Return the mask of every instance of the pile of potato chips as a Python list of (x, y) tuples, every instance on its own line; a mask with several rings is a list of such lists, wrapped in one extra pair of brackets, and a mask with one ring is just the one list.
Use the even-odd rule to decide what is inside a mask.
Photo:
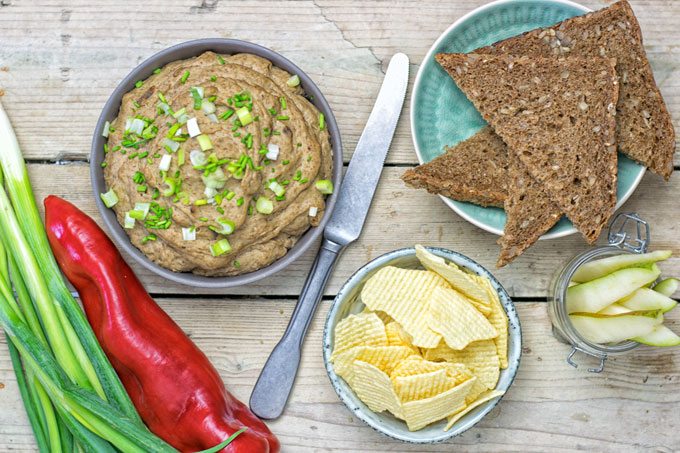
[(417, 245), (415, 254), (426, 270), (406, 269), (390, 266), (382, 268), (365, 283), (361, 293), (361, 300), (367, 308), (361, 313), (347, 316), (335, 326), (334, 349), (331, 358), (335, 372), (347, 382), (356, 394), (373, 412), (387, 411), (406, 422), (410, 431), (418, 430), (434, 422), (448, 417), (447, 431), (460, 418), (479, 405), (502, 394), (495, 390), (501, 369), (507, 368), (507, 344), (508, 320), (497, 293), (489, 280), (450, 263)]

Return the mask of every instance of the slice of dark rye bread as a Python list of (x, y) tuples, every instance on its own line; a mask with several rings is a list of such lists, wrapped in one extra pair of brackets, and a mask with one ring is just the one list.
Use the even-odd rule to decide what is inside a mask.
[(503, 234), (498, 240), (501, 250), (497, 263), (497, 267), (502, 267), (509, 263), (531, 246), (561, 218), (563, 212), (550, 198), (545, 192), (541, 184), (530, 175), (515, 153), (508, 153), (508, 180), (511, 188), (505, 201), (504, 208), (506, 215), (506, 221)]
[(535, 242), (558, 221), (562, 214), (560, 210), (543, 190), (540, 184), (530, 176), (521, 162), (513, 155), (508, 155), (507, 145), (487, 126), (468, 139), (446, 150), (444, 154), (427, 163), (406, 171), (402, 177), (408, 186), (425, 189), (432, 193), (439, 194), (461, 201), (466, 201), (486, 206), (504, 207), (507, 217), (504, 235), (498, 240), (501, 250), (497, 265), (501, 267), (509, 263)]
[(508, 166), (507, 149), (505, 143), (487, 126), (470, 138), (446, 150), (446, 152), (429, 162), (408, 170), (402, 175), (403, 181), (411, 187), (425, 189), (430, 193), (443, 195), (456, 200), (470, 202), (485, 206), (503, 207), (507, 196)]
[(617, 155), (615, 141), (615, 120), (618, 86), (614, 59), (595, 57), (589, 59), (501, 55), (459, 54), (438, 54), (436, 58), (496, 132), (508, 146), (508, 152), (516, 154), (529, 172), (590, 243), (594, 243), (613, 212), (616, 200)]
[(551, 27), (533, 30), (473, 51), (479, 54), (507, 54), (545, 56), (566, 55), (586, 58), (607, 57), (617, 59), (616, 71), (619, 77), (619, 97), (617, 105), (617, 145), (624, 154), (648, 167), (652, 171), (668, 179), (673, 170), (673, 155), (675, 151), (675, 134), (672, 121), (656, 83), (644, 49), (640, 27), (631, 7), (626, 0), (622, 0), (606, 8), (585, 15), (568, 19)]

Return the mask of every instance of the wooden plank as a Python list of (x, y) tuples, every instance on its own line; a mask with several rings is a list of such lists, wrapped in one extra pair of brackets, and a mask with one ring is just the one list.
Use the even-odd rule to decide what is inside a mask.
[[(336, 451), (341, 452), (398, 451), (409, 452), (450, 451), (461, 448), (467, 451), (640, 451), (672, 451), (680, 448), (677, 408), (680, 403), (680, 349), (656, 350), (642, 347), (628, 355), (609, 359), (605, 372), (600, 375), (590, 374), (583, 369), (572, 369), (564, 361), (569, 348), (552, 338), (545, 303), (518, 303), (517, 308), (522, 322), (524, 354), (515, 383), (501, 403), (478, 426), (449, 442), (428, 446), (403, 444), (380, 435), (354, 417), (339, 401), (326, 375), (321, 354), (321, 339), (325, 314), (331, 303), (325, 302), (316, 317), (304, 347), (302, 364), (294, 391), (284, 416), (269, 424), (282, 442), (284, 452)], [(218, 369), (230, 390), (242, 401), (247, 401), (262, 365), (284, 329), (294, 304), (292, 300), (238, 299), (164, 299), (159, 302), (206, 353)], [(0, 348), (0, 380), (5, 386), (0, 393), (0, 451), (29, 451), (34, 447), (4, 344)]]
[[(346, 160), (350, 156), (369, 113), (383, 76), (382, 72), (390, 56), (398, 51), (405, 51), (412, 59), (411, 83), (415, 77), (418, 65), (433, 42), (453, 22), (487, 0), (441, 1), (403, 0), (396, 5), (391, 1), (358, 2), (349, 0), (289, 1), (181, 1), (147, 0), (142, 5), (122, 8), (116, 0), (76, 0), (68, 2), (4, 0), (0, 9), (0, 27), (3, 31), (3, 41), (0, 47), (0, 89), (5, 92), (3, 103), (14, 123), (26, 156), (33, 160), (87, 159), (94, 126), (104, 102), (117, 84), (134, 66), (157, 51), (182, 41), (210, 36), (235, 38), (253, 41), (281, 52), (308, 72), (326, 95), (336, 115), (342, 132)], [(650, 60), (676, 126), (680, 124), (680, 50), (675, 44), (680, 40), (680, 29), (676, 25), (680, 3), (667, 0), (632, 0), (632, 4), (640, 19)], [(410, 135), (408, 98), (388, 161), (392, 163), (415, 163), (416, 159)], [(606, 5), (601, 0), (590, 0), (582, 2), (593, 9)]]
[[(361, 238), (342, 255), (325, 293), (332, 296), (353, 272), (368, 261), (386, 252), (418, 243), (448, 248), (463, 253), (493, 271), (513, 297), (545, 298), (549, 281), (558, 267), (574, 254), (588, 248), (578, 235), (547, 241), (540, 241), (512, 264), (500, 270), (494, 270), (498, 247), (495, 243), (497, 237), (470, 224), (451, 211), (438, 197), (405, 187), (400, 178), (404, 167), (387, 167), (384, 171)], [(665, 273), (680, 276), (680, 252), (677, 238), (678, 230), (676, 213), (680, 211), (680, 199), (676, 195), (680, 189), (680, 176), (673, 176), (670, 183), (665, 183), (658, 177), (648, 174), (624, 209), (637, 212), (651, 223), (653, 248), (674, 250), (676, 257), (663, 264)], [(132, 263), (135, 270), (151, 292), (176, 294), (187, 293), (198, 294), (297, 295), (313, 261), (315, 250), (311, 250), (290, 267), (267, 279), (250, 285), (224, 290), (210, 290), (187, 287), (171, 283)], [(81, 163), (66, 165), (30, 164), (30, 173), (38, 201), (51, 193), (65, 197), (99, 220), (89, 182), (88, 167)]]

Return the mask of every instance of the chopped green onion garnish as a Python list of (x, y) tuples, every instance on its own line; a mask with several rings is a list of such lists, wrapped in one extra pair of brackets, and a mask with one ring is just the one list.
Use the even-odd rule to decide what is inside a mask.
[(180, 80), (180, 81), (182, 84), (186, 83), (186, 82), (190, 75), (190, 71), (186, 70), (182, 76)]
[(136, 190), (141, 193), (142, 193), (146, 192), (148, 188), (147, 185), (140, 184), (142, 185), (137, 185)]
[(178, 158), (178, 166), (183, 166), (185, 162), (185, 153), (184, 149), (179, 149), (177, 154)]
[(287, 165), (291, 162), (288, 160), (283, 160), (282, 163), (282, 165)]
[(243, 205), (244, 203), (244, 199), (245, 198), (241, 197), (240, 198), (236, 200), (238, 201), (236, 203), (239, 207)]
[(230, 243), (227, 239), (222, 239), (211, 245), (210, 249), (212, 256), (216, 257), (229, 252), (232, 250)]
[(289, 116), (285, 115), (278, 115), (276, 118), (277, 120), (282, 121), (286, 121), (290, 119)]
[(325, 117), (323, 113), (319, 113), (319, 130), (324, 130), (325, 128)]
[(111, 208), (117, 204), (119, 200), (117, 195), (113, 189), (110, 189), (108, 192), (100, 194), (100, 197), (107, 208)]
[(298, 75), (293, 75), (286, 82), (289, 87), (293, 88), (299, 86), (300, 83), (300, 79)]
[(242, 107), (236, 111), (236, 114), (238, 118), (241, 125), (241, 126), (245, 126), (251, 123), (252, 123), (253, 119), (252, 115), (248, 109), (246, 108), (248, 107)]
[(221, 234), (228, 235), (233, 233), (235, 229), (235, 223), (232, 221), (228, 219), (224, 218), (219, 218), (215, 220), (220, 224), (221, 228), (217, 229), (217, 233)]
[(212, 75), (210, 78), (211, 81), (214, 82), (218, 79), (217, 78), (215, 75)]
[(109, 121), (106, 121), (103, 128), (102, 135), (103, 137), (108, 138), (110, 130), (110, 125)]
[(280, 100), (281, 110), (286, 110), (287, 108), (287, 102), (285, 97), (281, 97), (279, 100), (279, 102)]
[(194, 205), (199, 206), (207, 205), (208, 203), (209, 202), (205, 199), (198, 199), (194, 201)]
[(102, 162), (100, 166), (102, 167), (100, 168), (104, 168), (108, 165), (107, 164), (106, 162)]
[(268, 187), (277, 197), (280, 197), (284, 195), (286, 191), (283, 186), (276, 181), (277, 180), (273, 180), (269, 182)]
[(273, 205), (272, 201), (268, 198), (261, 195), (257, 200), (256, 205), (256, 209), (259, 213), (267, 215), (273, 213)]
[(131, 216), (132, 211), (125, 213), (125, 215), (123, 227), (126, 229), (130, 229), (134, 228), (135, 224), (135, 218)]
[(142, 244), (143, 244), (149, 241), (155, 241), (157, 238), (158, 237), (154, 234), (149, 234), (142, 239)]
[(138, 88), (142, 87), (144, 82), (141, 80), (140, 80), (135, 83), (135, 87)]
[(139, 211), (143, 213), (142, 219), (147, 217), (145, 216), (147, 216), (150, 209), (150, 203), (142, 202), (137, 202), (139, 203), (135, 203), (134, 211)]
[(126, 214), (126, 222), (127, 220), (127, 216), (129, 216), (133, 221), (136, 220), (143, 220), (144, 218), (144, 212), (139, 210), (132, 210), (127, 213)]
[(200, 87), (192, 87), (190, 90), (191, 96), (194, 101), (194, 102), (193, 106), (194, 110), (200, 110), (202, 106), (203, 98), (202, 90), (203, 89), (199, 90)]
[(188, 241), (192, 241), (196, 239), (196, 228), (192, 226), (193, 227), (184, 228), (183, 226), (182, 231), (183, 240)]
[(137, 109), (139, 109), (141, 106), (142, 105), (138, 103), (140, 102), (134, 101), (133, 102), (133, 106)]
[(236, 259), (233, 263), (233, 266), (238, 269), (241, 265), (239, 261), (237, 260)]
[(166, 187), (161, 192), (163, 196), (167, 197), (171, 196), (176, 193), (177, 187), (177, 182), (172, 178), (166, 178), (162, 181), (165, 183)]
[(153, 74), (159, 74), (161, 72), (161, 68), (156, 68), (155, 70), (154, 68)]
[(232, 116), (235, 113), (234, 110), (228, 109), (223, 113), (219, 115), (219, 118), (223, 120), (225, 120)]
[(196, 137), (198, 141), (199, 145), (204, 152), (213, 148), (213, 145), (209, 136), (203, 134)]
[(219, 63), (219, 64), (223, 65), (225, 64), (225, 60), (224, 59), (221, 55), (217, 55), (217, 59)]
[(323, 179), (325, 180), (319, 180), (315, 182), (315, 187), (323, 194), (328, 195), (333, 193), (334, 187), (333, 188), (333, 183), (329, 180)]
[(225, 196), (225, 198), (229, 201), (233, 199), (235, 195), (235, 192), (232, 191), (228, 191)]

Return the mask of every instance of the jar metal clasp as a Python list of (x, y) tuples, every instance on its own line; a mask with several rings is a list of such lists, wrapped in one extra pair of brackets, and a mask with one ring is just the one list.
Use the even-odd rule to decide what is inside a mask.
[[(614, 218), (610, 224), (608, 231), (608, 241), (609, 245), (634, 253), (639, 254), (646, 252), (651, 238), (650, 233), (650, 227), (648, 222), (639, 217), (638, 213), (619, 213)], [(604, 369), (608, 354), (598, 354), (587, 351), (572, 344), (572, 348), (566, 360), (568, 364), (577, 369), (578, 365), (574, 360), (575, 352), (580, 352), (586, 355), (600, 359), (599, 367), (594, 368), (587, 368), (590, 373), (601, 373)]]
[(595, 373), (601, 373), (604, 369), (606, 360), (608, 356), (605, 354), (601, 355), (597, 355), (587, 352), (580, 348), (576, 346), (572, 346), (571, 352), (568, 355), (566, 360), (568, 364), (575, 368), (578, 368), (578, 364), (573, 360), (573, 358), (577, 351), (590, 356), (595, 357), (600, 359), (600, 365), (596, 368), (587, 368), (588, 372)]

